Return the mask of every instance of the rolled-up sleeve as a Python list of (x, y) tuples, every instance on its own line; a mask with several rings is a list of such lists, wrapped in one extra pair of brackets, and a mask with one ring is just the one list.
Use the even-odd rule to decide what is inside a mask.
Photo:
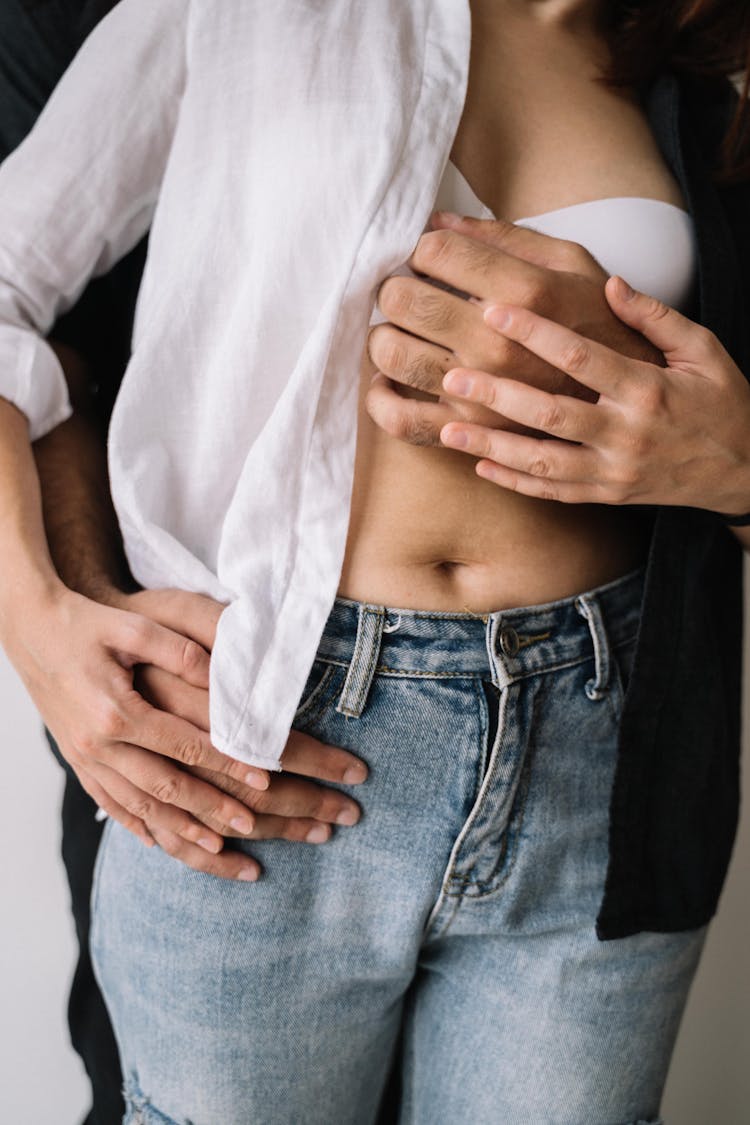
[(74, 304), (90, 279), (106, 272), (139, 241), (149, 227), (169, 154), (185, 82), (185, 55), (189, 0), (123, 0), (84, 42), (28, 137), (0, 166), (0, 395), (13, 403), (28, 417), (31, 440), (38, 439), (72, 413), (63, 372), (45, 337), (58, 316)]

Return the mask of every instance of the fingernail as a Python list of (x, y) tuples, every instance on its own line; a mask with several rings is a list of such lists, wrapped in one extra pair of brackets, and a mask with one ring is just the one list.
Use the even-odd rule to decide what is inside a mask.
[(351, 808), (348, 808), (341, 811), (336, 818), (336, 823), (343, 826), (351, 826), (357, 823), (359, 818), (359, 811)]
[(219, 841), (205, 837), (202, 837), (197, 840), (197, 844), (204, 849), (214, 854), (218, 854), (222, 847), (221, 843)]
[(329, 830), (323, 825), (313, 827), (307, 834), (306, 837), (307, 842), (314, 843), (322, 843), (327, 841), (329, 837)]
[(618, 276), (617, 283), (618, 294), (624, 301), (632, 300), (636, 295), (635, 290), (622, 278)]
[(468, 436), (465, 431), (455, 430), (449, 430), (444, 436), (441, 432), (441, 439), (443, 443), (452, 447), (462, 448), (468, 446)]
[(471, 393), (474, 384), (472, 379), (466, 375), (454, 373), (450, 373), (443, 379), (443, 385), (448, 392), (458, 395), (467, 395)]
[(434, 217), (436, 221), (445, 225), (454, 226), (460, 224), (462, 221), (462, 217), (456, 213), (449, 211), (443, 211), (439, 210), (434, 212)]
[(361, 766), (350, 766), (345, 772), (343, 776), (343, 781), (348, 784), (358, 784), (362, 782), (366, 779), (367, 773), (366, 769)]
[(252, 867), (243, 867), (238, 874), (238, 879), (244, 881), (256, 881), (259, 873), (257, 869)]
[(269, 786), (269, 780), (266, 775), (253, 770), (249, 772), (245, 775), (245, 782), (251, 787), (260, 790), (266, 790)]
[(242, 817), (235, 817), (230, 822), (230, 826), (236, 831), (242, 834), (248, 834), (252, 832), (253, 828), (253, 823), (248, 818)]
[(485, 322), (495, 329), (501, 330), (506, 329), (510, 325), (512, 317), (509, 311), (496, 306), (492, 306), (485, 310), (484, 316)]

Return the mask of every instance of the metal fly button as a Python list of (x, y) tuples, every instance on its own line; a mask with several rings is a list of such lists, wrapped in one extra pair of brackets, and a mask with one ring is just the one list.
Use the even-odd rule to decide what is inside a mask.
[(519, 636), (516, 630), (512, 627), (506, 626), (501, 629), (499, 639), (500, 647), (504, 655), (510, 657), (514, 657), (518, 653), (520, 646)]

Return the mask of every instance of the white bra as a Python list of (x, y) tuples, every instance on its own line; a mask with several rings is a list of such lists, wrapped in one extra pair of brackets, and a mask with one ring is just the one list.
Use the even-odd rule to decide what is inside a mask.
[[(609, 274), (619, 274), (637, 289), (655, 296), (674, 308), (685, 309), (692, 295), (697, 273), (697, 248), (693, 222), (689, 213), (673, 204), (645, 197), (609, 197), (567, 206), (535, 216), (516, 220), (515, 224), (555, 237), (574, 241), (586, 247)], [(448, 161), (437, 193), (434, 209), (446, 210), (478, 218), (495, 219), (493, 212), (482, 203), (456, 165)], [(375, 307), (371, 324), (382, 323), (385, 319)], [(393, 272), (407, 277), (415, 274), (405, 266)]]

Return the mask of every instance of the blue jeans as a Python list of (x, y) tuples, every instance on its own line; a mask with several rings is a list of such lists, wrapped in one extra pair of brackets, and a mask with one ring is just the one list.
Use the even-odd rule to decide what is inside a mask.
[(400, 1098), (388, 1119), (401, 1125), (604, 1125), (655, 1121), (674, 1041), (708, 927), (675, 933), (648, 932), (601, 942), (594, 929), (608, 857), (608, 806), (617, 754), (617, 729), (639, 621), (643, 576), (641, 569), (596, 589), (545, 605), (484, 614), (402, 610), (337, 598), (294, 720), (295, 728), (359, 754), (370, 767), (368, 782), (348, 789), (364, 808), (361, 821), (320, 847), (279, 840), (241, 843), (265, 868), (257, 884), (228, 882), (190, 870), (158, 849), (148, 850), (116, 823), (109, 822), (97, 862), (92, 900), (94, 964), (115, 1026), (126, 1085), (127, 1123), (200, 1125), (366, 1125), (376, 1120), (389, 1067), (400, 1070)]

